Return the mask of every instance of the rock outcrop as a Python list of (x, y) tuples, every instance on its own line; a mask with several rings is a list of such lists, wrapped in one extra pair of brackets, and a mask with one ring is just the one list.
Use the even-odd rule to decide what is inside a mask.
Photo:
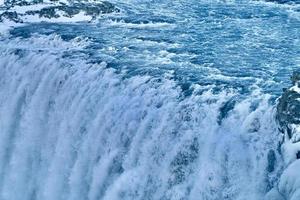
[(295, 138), (295, 134), (297, 133), (296, 126), (300, 124), (300, 73), (296, 72), (295, 71), (291, 78), (293, 85), (292, 87), (288, 89), (284, 89), (284, 93), (283, 94), (279, 100), (277, 107), (277, 119), (281, 128), (281, 132), (286, 132), (289, 139), (293, 139), (291, 138), (297, 139), (293, 142), (299, 142), (300, 138), (298, 139)]
[(276, 117), (280, 127), (280, 131), (283, 133), (284, 137), (282, 143), (280, 147), (282, 156), (284, 161), (284, 168), (283, 172), (280, 177), (278, 187), (273, 189), (268, 195), (266, 199), (291, 200), (300, 200), (300, 175), (299, 171), (300, 167), (300, 72), (295, 72), (291, 78), (293, 85), (290, 89), (285, 89), (283, 94), (280, 98), (277, 107), (277, 115)]
[(32, 22), (43, 21), (47, 21), (51, 22), (51, 20), (59, 21), (60, 18), (62, 22), (67, 21), (90, 21), (95, 19), (101, 15), (114, 12), (119, 12), (118, 8), (115, 7), (112, 3), (105, 1), (87, 1), (89, 0), (84, 1), (58, 0), (59, 1), (49, 0), (36, 0), (32, 1), (10, 0), (5, 1), (0, 10), (0, 22), (7, 21), (11, 21), (15, 23)]

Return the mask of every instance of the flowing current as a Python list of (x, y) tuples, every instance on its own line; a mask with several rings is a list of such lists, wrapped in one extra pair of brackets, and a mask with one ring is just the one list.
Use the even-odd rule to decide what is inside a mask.
[(282, 160), (279, 149), (281, 138), (275, 118), (276, 100), (284, 87), (290, 86), (289, 77), (300, 64), (299, 54), (300, 40), (299, 29), (300, 9), (297, 3), (278, 4), (273, 2), (253, 1), (210, 1), (206, 0), (176, 1), (155, 1), (130, 0), (126, 1), (111, 1), (120, 11), (104, 15), (92, 23), (84, 22), (70, 23), (54, 22), (43, 22), (27, 23), (11, 29), (0, 36), (0, 200), (136, 200), (185, 200), (261, 200), (273, 188), (277, 187), (279, 175), (282, 171)]

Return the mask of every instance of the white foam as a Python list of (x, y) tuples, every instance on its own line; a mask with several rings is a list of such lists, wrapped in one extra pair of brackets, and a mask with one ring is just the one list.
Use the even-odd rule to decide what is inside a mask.
[(140, 23), (131, 23), (122, 21), (108, 20), (107, 20), (106, 24), (110, 26), (120, 27), (124, 27), (132, 29), (158, 29), (163, 28), (172, 29), (176, 27), (176, 25), (174, 24), (169, 23), (165, 22), (158, 22)]
[(298, 83), (296, 84), (288, 90), (293, 91), (294, 91), (300, 94), (300, 88), (298, 87)]
[(22, 26), (22, 24), (17, 23), (7, 20), (3, 20), (0, 24), (0, 36), (6, 35), (10, 32), (8, 31), (16, 27)]
[(300, 199), (300, 177), (299, 172), (300, 164), (300, 160), (296, 160), (296, 161), (289, 165), (284, 171), (280, 179), (279, 188), (280, 193), (283, 194), (284, 194), (285, 199), (292, 200), (296, 200)]
[(82, 37), (77, 37), (67, 42), (67, 41), (62, 40), (60, 36), (55, 34), (47, 35), (49, 36), (35, 34), (31, 37), (26, 39), (21, 38), (9, 39), (9, 42), (8, 40), (4, 40), (0, 42), (0, 50), (11, 50), (17, 48), (24, 49), (32, 51), (39, 51), (41, 50), (49, 52), (56, 52), (58, 53), (69, 50), (78, 50), (83, 48), (89, 45), (90, 41), (86, 38)]
[(299, 152), (300, 150), (300, 143), (295, 142), (298, 137), (299, 133), (293, 133), (297, 135), (295, 136), (291, 139), (289, 139), (287, 133), (285, 135), (285, 140), (283, 144), (282, 145), (282, 149), (284, 160), (286, 164), (286, 166), (293, 162), (297, 159), (296, 156), (297, 152)]
[(89, 16), (84, 13), (85, 12), (80, 12), (77, 14), (71, 17), (67, 16), (65, 16), (63, 12), (58, 12), (59, 15), (60, 13), (60, 17), (54, 18), (50, 18), (40, 17), (37, 15), (27, 15), (23, 17), (24, 22), (31, 23), (44, 22), (61, 23), (70, 23), (79, 22), (90, 21), (92, 20), (92, 16)]

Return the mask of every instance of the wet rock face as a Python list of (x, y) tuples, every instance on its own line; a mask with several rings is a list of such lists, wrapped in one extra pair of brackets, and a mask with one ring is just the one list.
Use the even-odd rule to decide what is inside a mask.
[[(80, 13), (84, 13), (84, 16), (90, 17), (91, 20), (95, 19), (102, 14), (105, 14), (115, 12), (119, 12), (119, 9), (109, 2), (96, 0), (92, 1), (84, 0), (80, 1), (76, 1), (66, 0), (62, 1), (56, 0), (35, 0), (31, 1), (19, 0), (7, 0), (4, 4), (6, 11), (0, 13), (0, 22), (5, 20), (9, 20), (18, 23), (26, 22), (27, 16), (36, 16), (40, 18), (47, 19), (57, 18), (62, 17), (71, 18)], [(15, 7), (23, 7), (29, 9), (24, 12), (20, 12), (14, 11)], [(33, 7), (38, 4), (45, 5), (43, 8), (37, 10)], [(32, 6), (32, 10), (30, 10), (30, 6)]]
[[(284, 139), (280, 145), (281, 153), (284, 163), (284, 167), (283, 172), (280, 176), (278, 186), (271, 191), (266, 199), (291, 200), (296, 200), (300, 199), (300, 177), (299, 173), (300, 161), (300, 72), (295, 72), (291, 78), (293, 85), (290, 89), (285, 89), (284, 93), (279, 100), (277, 107), (277, 116), (276, 116), (280, 126), (280, 128), (284, 136)], [(271, 153), (267, 158), (272, 161), (273, 159)]]
[(295, 124), (295, 125), (300, 124), (300, 74), (299, 72), (295, 72), (291, 78), (292, 81), (294, 86), (289, 89), (285, 89), (284, 93), (283, 94), (279, 100), (279, 102), (277, 106), (277, 119), (282, 130), (283, 131), (287, 131), (288, 134), (290, 138), (292, 137), (293, 133), (291, 129), (290, 125)]

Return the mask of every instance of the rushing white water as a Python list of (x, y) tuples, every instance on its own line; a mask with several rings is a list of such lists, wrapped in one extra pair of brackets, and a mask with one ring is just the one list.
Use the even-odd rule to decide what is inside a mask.
[[(268, 171), (268, 153), (271, 149), (276, 150), (279, 139), (274, 118), (274, 108), (269, 103), (269, 95), (262, 94), (257, 90), (245, 99), (241, 99), (220, 119), (221, 112), (226, 102), (238, 94), (233, 90), (227, 89), (217, 92), (196, 84), (192, 95), (183, 97), (180, 88), (172, 78), (173, 74), (166, 74), (159, 78), (143, 75), (123, 78), (123, 73), (107, 68), (105, 63), (97, 64), (88, 64), (80, 59), (64, 59), (59, 51), (66, 46), (55, 37), (46, 43), (51, 51), (20, 51), (10, 49), (1, 53), (0, 70), (0, 192), (2, 200), (25, 200), (108, 199), (217, 199), (261, 199), (276, 181), (278, 169)], [(7, 42), (13, 46), (20, 46), (20, 40)], [(275, 162), (276, 168), (280, 168), (280, 162)], [(45, 42), (35, 41), (42, 47)]]
[[(186, 200), (270, 200), (297, 199), (299, 195), (299, 180), (296, 175), (299, 164), (297, 158), (299, 134), (294, 135), (292, 139), (283, 141), (275, 119), (276, 99), (289, 84), (288, 78), (294, 69), (299, 68), (299, 5), (295, 0), (284, 3), (245, 0), (227, 1), (194, 0), (188, 1), (148, 1), (134, 0), (103, 2), (81, 1), (8, 1), (2, 6), (0, 2), (0, 200)], [(293, 86), (290, 90), (298, 91), (299, 87)]]

